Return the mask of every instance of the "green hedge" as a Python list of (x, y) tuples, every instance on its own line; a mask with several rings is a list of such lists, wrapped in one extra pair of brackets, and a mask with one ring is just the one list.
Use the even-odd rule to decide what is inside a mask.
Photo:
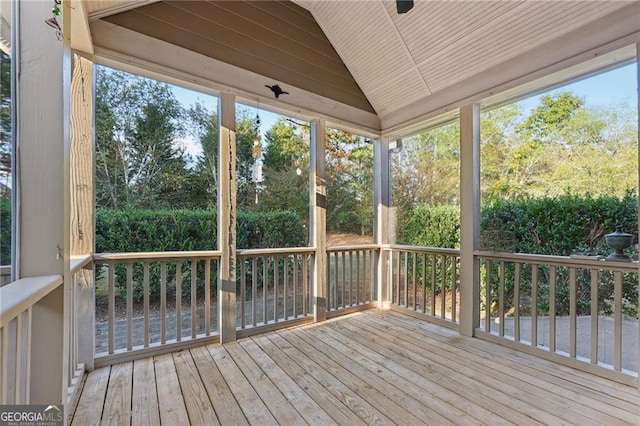
[(614, 197), (581, 197), (570, 195), (563, 196), (524, 199), (509, 202), (503, 201), (495, 203), (482, 209), (481, 227), (487, 248), (508, 247), (514, 252), (567, 256), (573, 254), (607, 254), (612, 251), (605, 245), (604, 236), (614, 231), (617, 223), (624, 231), (635, 235), (635, 240), (637, 244), (638, 224), (638, 198), (634, 195), (627, 195), (621, 199)]
[[(195, 210), (169, 210), (159, 211), (137, 210), (115, 211), (99, 208), (96, 213), (96, 253), (119, 252), (172, 251), (215, 250), (217, 246), (217, 220), (215, 211)], [(240, 212), (237, 217), (237, 248), (268, 248), (301, 246), (306, 245), (306, 227), (295, 213), (289, 212), (259, 213), (244, 213)]]
[(412, 211), (408, 216), (408, 220), (404, 223), (400, 224), (399, 230), (400, 234), (398, 240), (402, 244), (423, 246), (427, 247), (460, 248), (460, 210), (458, 206), (444, 205), (421, 205)]
[[(98, 209), (96, 216), (96, 253), (215, 250), (217, 246), (217, 229), (216, 213), (211, 211), (176, 210), (160, 211), (132, 210), (118, 211)], [(306, 246), (306, 228), (294, 212), (274, 212), (272, 213), (239, 213), (237, 217), (237, 248), (268, 248)], [(150, 262), (149, 270), (150, 298), (157, 298), (160, 293), (160, 262)], [(142, 300), (144, 271), (142, 263), (135, 263), (133, 267), (133, 297), (136, 302)], [(190, 295), (191, 283), (190, 262), (181, 262), (182, 295)], [(126, 265), (120, 264), (116, 266), (116, 286), (120, 295), (126, 297)], [(167, 262), (167, 288), (175, 288), (176, 262)], [(196, 287), (199, 294), (205, 286), (203, 261), (198, 261), (197, 266), (197, 280)], [(98, 279), (103, 276), (104, 270), (98, 269)], [(216, 276), (215, 263), (211, 275)]]
[[(635, 246), (626, 252), (637, 259), (638, 227), (638, 198), (631, 194), (622, 198), (610, 197), (581, 197), (570, 195), (497, 202), (482, 209), (481, 218), (481, 249), (485, 250), (567, 256), (574, 254), (607, 255), (613, 251), (605, 243), (605, 235), (614, 231), (617, 224), (626, 232), (633, 234)], [(400, 240), (402, 244), (442, 247), (460, 247), (459, 208), (454, 206), (425, 206), (416, 207), (408, 216), (408, 220), (400, 225)], [(568, 314), (570, 308), (569, 275), (567, 268), (558, 268), (556, 272), (556, 311), (558, 315)], [(638, 316), (638, 297), (637, 274), (625, 274), (623, 282), (624, 315), (634, 318)], [(578, 314), (590, 314), (591, 299), (590, 292), (591, 286), (588, 271), (579, 270), (577, 276), (577, 288), (576, 299)], [(538, 314), (547, 315), (549, 311), (550, 275), (548, 266), (540, 266), (538, 273)], [(602, 272), (600, 276), (599, 291), (599, 313), (610, 314), (614, 283), (612, 274)], [(505, 270), (505, 310), (509, 310), (513, 304), (514, 267), (510, 263)], [(525, 264), (520, 272), (520, 292), (524, 298), (531, 293), (530, 267)], [(499, 293), (498, 265), (495, 264), (491, 279), (493, 296)], [(492, 300), (493, 309), (497, 309), (497, 300)]]

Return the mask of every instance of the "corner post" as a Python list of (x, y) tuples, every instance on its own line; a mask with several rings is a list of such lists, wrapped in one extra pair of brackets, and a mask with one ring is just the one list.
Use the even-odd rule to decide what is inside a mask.
[(386, 252), (384, 246), (389, 244), (389, 212), (391, 205), (390, 170), (390, 144), (388, 138), (383, 138), (374, 142), (374, 237), (374, 243), (379, 246), (379, 251), (375, 259), (376, 271), (376, 285), (377, 303), (379, 308), (383, 308), (388, 299), (388, 259), (391, 252)]
[(310, 243), (316, 250), (312, 267), (311, 278), (313, 289), (313, 307), (314, 321), (318, 322), (326, 319), (327, 310), (326, 243), (326, 173), (325, 160), (326, 126), (324, 119), (316, 119), (311, 122), (309, 191), (310, 199), (310, 216), (309, 237)]
[(218, 306), (220, 342), (224, 344), (236, 340), (236, 212), (236, 134), (235, 111), (235, 95), (228, 93), (222, 93), (219, 99), (219, 141), (218, 174), (218, 247), (221, 253), (218, 282)]
[(32, 316), (30, 389), (29, 404), (65, 404), (67, 400), (67, 380), (69, 372), (69, 360), (70, 258), (70, 77), (71, 71), (70, 30), (70, 3), (66, 0), (62, 4), (63, 14), (56, 18), (62, 29), (62, 41), (56, 35), (56, 31), (44, 22), (52, 16), (50, 2), (17, 1), (13, 3), (15, 34), (13, 49), (16, 66), (16, 125), (15, 129), (16, 147), (16, 206), (18, 251), (16, 278), (50, 275), (61, 275), (64, 280), (63, 286), (56, 289), (33, 307)]
[(460, 110), (460, 183), (461, 231), (460, 268), (460, 333), (467, 336), (474, 336), (475, 330), (479, 324), (480, 281), (479, 262), (475, 257), (474, 253), (479, 247), (480, 209), (480, 109), (478, 104), (465, 105)]
[[(93, 62), (75, 53), (72, 66), (71, 95), (71, 233), (70, 239), (71, 255), (90, 255), (95, 252), (94, 237), (95, 220), (94, 173), (94, 161)], [(94, 366), (95, 314), (94, 289), (94, 270), (82, 269), (76, 273), (73, 281), (75, 298), (75, 309), (77, 332), (77, 362), (84, 364), (87, 370), (92, 371)]]

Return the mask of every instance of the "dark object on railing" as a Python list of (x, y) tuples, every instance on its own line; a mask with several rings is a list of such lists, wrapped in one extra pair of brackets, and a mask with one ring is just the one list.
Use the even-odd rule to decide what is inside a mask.
[(614, 253), (613, 253), (606, 257), (606, 260), (613, 261), (622, 261), (629, 262), (632, 260), (624, 252), (624, 250), (630, 247), (633, 241), (633, 235), (626, 233), (622, 232), (620, 226), (616, 226), (616, 231), (613, 233), (605, 235), (605, 240), (608, 246), (614, 249)]

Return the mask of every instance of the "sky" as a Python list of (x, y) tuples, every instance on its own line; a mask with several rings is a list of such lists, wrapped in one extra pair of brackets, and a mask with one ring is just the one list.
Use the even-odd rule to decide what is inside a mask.
[[(635, 109), (637, 108), (637, 90), (636, 62), (592, 77), (587, 78), (551, 91), (519, 101), (522, 111), (526, 113), (538, 105), (540, 97), (546, 94), (551, 94), (564, 90), (570, 90), (584, 98), (586, 106), (603, 106), (617, 104), (623, 101)], [(173, 85), (173, 90), (176, 97), (186, 108), (196, 102), (204, 103), (207, 108), (211, 110), (217, 108), (217, 98), (212, 96), (179, 87)], [(251, 107), (244, 107), (250, 110), (249, 116), (259, 113), (261, 121), (260, 132), (263, 136), (277, 120), (279, 116), (263, 109), (258, 110)], [(189, 136), (182, 140), (188, 153), (194, 158), (201, 152), (200, 145)]]

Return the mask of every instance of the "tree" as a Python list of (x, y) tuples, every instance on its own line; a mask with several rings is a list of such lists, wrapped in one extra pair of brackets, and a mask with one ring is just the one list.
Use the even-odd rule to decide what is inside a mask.
[(210, 111), (202, 103), (196, 103), (189, 108), (188, 112), (188, 116), (190, 120), (192, 134), (200, 143), (202, 150), (201, 154), (196, 158), (196, 162), (194, 170), (195, 178), (195, 185), (196, 189), (193, 194), (196, 199), (196, 204), (205, 209), (212, 209), (217, 205), (218, 159), (218, 117), (215, 111)]
[(371, 235), (373, 228), (373, 147), (361, 137), (350, 133), (334, 129), (327, 129), (326, 160), (327, 204), (327, 228), (329, 232), (341, 232), (358, 233), (364, 235)]
[(186, 166), (187, 162), (183, 149), (176, 141), (184, 132), (182, 123), (184, 115), (183, 110), (167, 84), (98, 66), (96, 77), (96, 192), (98, 205), (116, 209), (123, 209), (131, 207), (160, 208), (183, 206), (189, 199), (188, 195), (192, 177)]
[(308, 221), (309, 209), (308, 179), (309, 161), (308, 128), (288, 122), (280, 118), (265, 134), (265, 151), (263, 156), (264, 176), (264, 185), (259, 196), (258, 209), (262, 211), (280, 211), (287, 210), (295, 212), (304, 221)]

